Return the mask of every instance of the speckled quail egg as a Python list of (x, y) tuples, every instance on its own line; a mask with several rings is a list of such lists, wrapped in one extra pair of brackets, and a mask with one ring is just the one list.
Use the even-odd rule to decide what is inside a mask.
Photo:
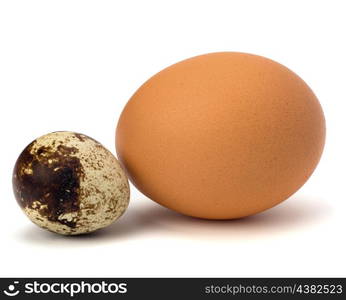
[(101, 144), (88, 136), (73, 132), (61, 131), (47, 134), (35, 140), (26, 147), (17, 160), (13, 173), (13, 187), (16, 200), (30, 220), (39, 226), (53, 232), (65, 235), (76, 235), (91, 232), (107, 226), (120, 217), (125, 211), (128, 205), (130, 192), (127, 178), (116, 158)]

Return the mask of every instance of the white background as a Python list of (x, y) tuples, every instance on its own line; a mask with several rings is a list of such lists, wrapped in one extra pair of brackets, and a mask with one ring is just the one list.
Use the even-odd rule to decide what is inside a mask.
[[(94, 0), (23, 1), (9, 0), (0, 2), (0, 120), (1, 136), (0, 177), (1, 208), (0, 213), (0, 276), (279, 276), (346, 276), (345, 252), (346, 204), (345, 188), (346, 148), (346, 46), (345, 41), (346, 19), (345, 1), (264, 1), (187, 1), (110, 1)], [(77, 131), (95, 137), (115, 154), (114, 139), (116, 122), (125, 103), (140, 85), (151, 76), (166, 66), (191, 56), (216, 51), (240, 51), (263, 55), (278, 61), (295, 71), (310, 85), (320, 100), (325, 112), (327, 123), (327, 143), (321, 163), (307, 184), (292, 197), (280, 205), (259, 215), (236, 221), (203, 221), (182, 216), (161, 207), (143, 196), (132, 187), (131, 203), (127, 212), (117, 223), (92, 235), (76, 237), (63, 237), (41, 230), (28, 220), (17, 205), (12, 192), (11, 177), (15, 160), (26, 145), (37, 137), (52, 131), (63, 130)]]

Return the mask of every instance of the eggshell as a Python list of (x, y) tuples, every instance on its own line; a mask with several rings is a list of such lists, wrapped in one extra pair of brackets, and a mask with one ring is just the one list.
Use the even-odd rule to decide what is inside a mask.
[(116, 145), (118, 156), (135, 186), (151, 199), (178, 212), (191, 216), (212, 219), (231, 219), (252, 215), (274, 206), (289, 197), (303, 185), (312, 173), (319, 161), (325, 141), (325, 122), (323, 112), (317, 98), (304, 81), (286, 67), (269, 59), (251, 54), (226, 52), (203, 55), (191, 58), (171, 66), (158, 73), (141, 86), (128, 102), (121, 115), (116, 131)]
[(109, 225), (123, 214), (129, 204), (129, 187), (127, 177), (115, 157), (97, 141), (85, 135), (72, 132), (55, 132), (43, 136), (30, 143), (21, 154), (16, 163), (13, 174), (13, 186), (15, 197), (25, 213), (34, 223), (41, 227), (60, 234), (73, 235), (91, 232)]

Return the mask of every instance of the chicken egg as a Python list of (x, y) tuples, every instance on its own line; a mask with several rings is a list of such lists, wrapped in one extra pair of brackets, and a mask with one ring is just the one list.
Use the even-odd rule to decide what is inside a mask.
[(161, 205), (186, 215), (210, 219), (230, 219), (243, 217), (255, 214), (277, 205), (292, 195), (306, 182), (319, 162), (325, 142), (325, 121), (322, 109), (318, 100), (307, 84), (298, 76), (286, 67), (272, 60), (256, 55), (234, 52), (224, 52), (203, 55), (184, 60), (165, 69), (155, 75), (142, 85), (129, 100), (120, 117), (116, 132), (116, 146), (118, 157), (133, 184), (144, 194)]

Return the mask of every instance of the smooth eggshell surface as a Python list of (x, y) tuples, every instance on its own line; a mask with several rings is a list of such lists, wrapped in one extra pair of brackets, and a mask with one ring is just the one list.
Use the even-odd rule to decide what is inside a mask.
[(321, 107), (315, 95), (303, 80), (284, 66), (264, 57), (241, 53), (224, 52), (198, 56), (173, 65), (156, 74), (137, 90), (122, 112), (117, 128), (116, 137), (116, 145), (118, 156), (135, 186), (150, 198), (166, 207), (187, 215), (211, 219), (226, 219), (239, 218), (257, 213), (274, 206), (289, 197), (303, 185), (312, 173), (319, 161), (325, 141), (325, 121)]

